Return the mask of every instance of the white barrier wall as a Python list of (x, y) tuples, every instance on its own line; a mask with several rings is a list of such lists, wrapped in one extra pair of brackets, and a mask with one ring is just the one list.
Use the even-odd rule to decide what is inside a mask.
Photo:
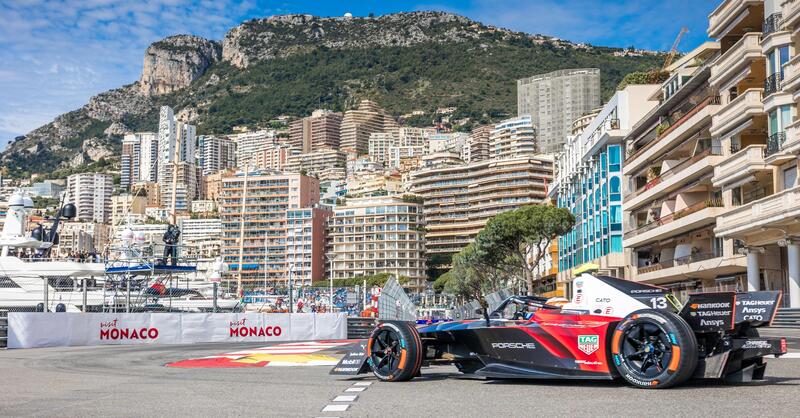
[(8, 317), (8, 348), (22, 348), (68, 346), (82, 346), (116, 344), (172, 344), (206, 342), (258, 342), (345, 339), (347, 335), (346, 313), (302, 314), (218, 313), (55, 313), (9, 312)]

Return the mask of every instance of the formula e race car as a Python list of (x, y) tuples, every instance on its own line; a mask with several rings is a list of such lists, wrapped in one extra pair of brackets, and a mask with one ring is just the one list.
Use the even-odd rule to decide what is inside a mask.
[(453, 364), (463, 373), (492, 378), (559, 379), (613, 379), (621, 377), (631, 385), (643, 388), (666, 388), (680, 384), (690, 378), (710, 378), (741, 382), (763, 379), (766, 366), (763, 356), (786, 354), (786, 338), (760, 338), (756, 328), (770, 324), (780, 303), (781, 293), (777, 291), (739, 293), (729, 292), (692, 294), (683, 306), (666, 289), (611, 277), (583, 274), (574, 280), (571, 301), (559, 307), (547, 304), (545, 299), (531, 296), (516, 296), (506, 299), (488, 318), (445, 322), (419, 327), (410, 322), (381, 321), (365, 342), (345, 356), (330, 374), (356, 374), (371, 371), (381, 381), (407, 381), (419, 375), (422, 365)]

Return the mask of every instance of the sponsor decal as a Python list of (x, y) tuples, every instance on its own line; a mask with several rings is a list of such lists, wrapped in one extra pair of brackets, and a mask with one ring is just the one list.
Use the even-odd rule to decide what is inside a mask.
[(626, 379), (630, 382), (634, 383), (641, 386), (649, 386), (653, 385), (653, 382), (644, 381), (636, 378), (628, 373), (627, 375), (626, 373)]
[(266, 337), (279, 336), (282, 334), (282, 330), (280, 326), (266, 326), (262, 327), (256, 326), (249, 326), (246, 324), (247, 318), (244, 318), (238, 321), (230, 321), (229, 326), (229, 337)]
[(158, 329), (153, 327), (131, 328), (120, 327), (117, 319), (116, 318), (112, 321), (99, 322), (99, 334), (101, 340), (153, 340), (158, 338), (159, 333)]
[(578, 344), (578, 349), (588, 355), (592, 354), (599, 349), (599, 335), (579, 335), (577, 340)]
[(701, 319), (699, 322), (700, 326), (707, 326), (722, 327), (725, 323), (725, 321), (721, 319), (711, 320)]
[(663, 291), (660, 289), (632, 289), (631, 292), (633, 294), (652, 293), (660, 293)]
[(581, 280), (576, 280), (575, 283), (575, 285), (577, 289), (581, 289), (583, 286), (583, 281)]
[(619, 366), (621, 363), (620, 356), (618, 354), (614, 354), (614, 361), (615, 365)]
[(678, 343), (676, 336), (672, 333), (669, 333), (669, 335), (671, 343), (677, 345)]
[(605, 297), (601, 298), (597, 298), (596, 297), (595, 302), (600, 303), (609, 303), (611, 302), (611, 298)]
[(715, 302), (713, 303), (695, 303), (691, 304), (691, 308), (696, 310), (697, 309), (729, 309), (731, 306), (730, 302)]
[(742, 349), (772, 349), (772, 345), (769, 341), (761, 340), (748, 340), (743, 344)]
[(575, 297), (575, 302), (576, 304), (580, 304), (582, 303), (583, 295), (581, 293), (577, 293)]
[(492, 348), (499, 349), (536, 349), (536, 344), (532, 342), (526, 343), (500, 342), (498, 343), (491, 343)]
[(603, 364), (599, 361), (590, 361), (577, 359), (575, 362), (576, 364), (593, 365), (600, 365)]

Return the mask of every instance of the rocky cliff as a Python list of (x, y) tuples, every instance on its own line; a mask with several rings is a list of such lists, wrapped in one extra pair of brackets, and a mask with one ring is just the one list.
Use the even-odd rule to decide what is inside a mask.
[(220, 60), (222, 56), (222, 49), (220, 43), (195, 36), (185, 35), (176, 35), (152, 44), (145, 51), (142, 74), (139, 83), (139, 91), (146, 96), (170, 93), (174, 91), (188, 86), (197, 78), (202, 75), (213, 64)]
[(221, 42), (180, 34), (154, 43), (145, 50), (142, 76), (135, 83), (94, 96), (81, 108), (65, 114), (12, 143), (0, 154), (0, 160), (13, 176), (25, 177), (35, 173), (58, 177), (80, 170), (113, 168), (124, 132), (156, 129), (158, 107), (172, 105), (178, 114), (198, 124), (198, 134), (226, 133), (238, 126), (261, 127), (277, 115), (304, 115), (321, 106), (344, 111), (362, 98), (371, 98), (396, 115), (422, 109), (429, 115), (438, 107), (457, 107), (455, 117), (485, 123), (515, 115), (515, 79), (561, 68), (598, 67), (602, 70), (604, 91), (609, 94), (626, 73), (656, 66), (661, 58), (653, 54), (628, 56), (617, 49), (579, 45), (545, 36), (520, 33), (484, 25), (461, 16), (438, 12), (395, 13), (375, 18), (322, 18), (309, 15), (288, 15), (249, 20), (230, 30)]

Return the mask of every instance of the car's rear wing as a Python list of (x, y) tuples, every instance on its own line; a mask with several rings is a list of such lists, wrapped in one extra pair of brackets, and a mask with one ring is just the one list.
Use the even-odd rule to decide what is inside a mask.
[(728, 292), (700, 293), (691, 295), (679, 314), (695, 331), (706, 332), (727, 331), (732, 330), (741, 325), (748, 324), (752, 327), (768, 326), (772, 323), (779, 306), (782, 295), (781, 291), (759, 291), (755, 292), (740, 293)]

